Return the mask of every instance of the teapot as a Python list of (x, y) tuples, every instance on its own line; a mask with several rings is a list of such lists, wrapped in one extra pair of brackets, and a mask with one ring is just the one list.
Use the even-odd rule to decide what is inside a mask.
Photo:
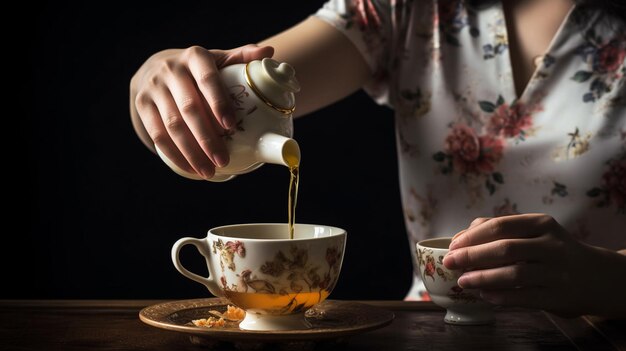
[[(236, 64), (224, 67), (219, 71), (234, 106), (237, 119), (236, 126), (230, 130), (225, 130), (222, 136), (226, 144), (230, 157), (230, 162), (224, 167), (216, 167), (215, 175), (209, 180), (215, 182), (227, 181), (238, 175), (253, 171), (266, 163), (282, 165), (292, 168), (299, 165), (300, 151), (298, 143), (293, 139), (293, 113), (295, 109), (295, 99), (294, 94), (300, 90), (300, 86), (295, 77), (295, 71), (292, 66), (286, 63), (280, 63), (270, 58), (266, 58), (243, 64)], [(163, 161), (177, 174), (190, 179), (201, 180), (199, 175), (185, 171), (172, 162), (156, 146), (156, 151)]]

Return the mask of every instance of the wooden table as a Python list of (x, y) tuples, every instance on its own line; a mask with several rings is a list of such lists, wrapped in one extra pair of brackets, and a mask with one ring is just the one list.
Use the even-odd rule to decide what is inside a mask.
[[(443, 323), (443, 310), (429, 302), (375, 301), (362, 302), (393, 311), (395, 318), (391, 324), (383, 328), (324, 344), (286, 345), (283, 349), (339, 350), (373, 350), (380, 351), (409, 350), (615, 350), (626, 350), (626, 321), (608, 321), (597, 318), (586, 317), (573, 319), (563, 319), (538, 311), (518, 309), (498, 309), (495, 324), (483, 326), (451, 326)], [(164, 301), (146, 300), (0, 300), (0, 350), (208, 350), (206, 346), (193, 344), (187, 334), (164, 330), (147, 325), (139, 320), (138, 313), (142, 308)], [(220, 349), (235, 349), (232, 345), (222, 345)]]

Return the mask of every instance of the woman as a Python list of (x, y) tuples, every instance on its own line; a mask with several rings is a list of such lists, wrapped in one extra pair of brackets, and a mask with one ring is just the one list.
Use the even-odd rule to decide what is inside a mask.
[[(270, 56), (295, 66), (301, 86), (297, 115), (303, 115), (341, 99), (363, 87), (377, 102), (395, 109), (400, 180), (406, 224), (412, 250), (419, 239), (457, 233), (443, 264), (468, 271), (458, 281), (460, 287), (480, 289), (484, 298), (493, 303), (538, 308), (565, 315), (591, 314), (626, 317), (626, 305), (621, 301), (626, 269), (626, 244), (626, 38), (624, 20), (612, 14), (625, 14), (624, 5), (614, 1), (577, 3), (571, 0), (477, 1), (330, 1), (307, 20), (258, 44), (230, 50), (208, 50), (198, 47), (162, 51), (148, 59), (131, 80), (131, 115), (136, 132), (149, 148), (157, 146), (181, 168), (211, 179), (216, 168), (228, 164), (228, 154), (219, 135), (236, 124), (234, 111), (217, 75), (220, 67)], [(417, 274), (407, 299), (427, 298)]]

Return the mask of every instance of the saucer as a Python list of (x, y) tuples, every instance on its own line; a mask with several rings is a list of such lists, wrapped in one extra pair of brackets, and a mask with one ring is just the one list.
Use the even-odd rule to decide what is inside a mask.
[(383, 327), (391, 323), (395, 317), (391, 311), (361, 303), (337, 300), (327, 300), (315, 306), (306, 312), (305, 318), (313, 326), (309, 329), (300, 330), (260, 331), (240, 330), (237, 323), (228, 323), (223, 327), (208, 328), (195, 326), (191, 320), (206, 318), (213, 316), (209, 311), (216, 310), (224, 313), (230, 303), (226, 299), (216, 298), (205, 298), (165, 302), (146, 307), (139, 312), (139, 317), (144, 323), (162, 329), (189, 334), (192, 342), (201, 344), (215, 342), (233, 342), (237, 343), (246, 342), (294, 342), (327, 340), (336, 339), (369, 331)]

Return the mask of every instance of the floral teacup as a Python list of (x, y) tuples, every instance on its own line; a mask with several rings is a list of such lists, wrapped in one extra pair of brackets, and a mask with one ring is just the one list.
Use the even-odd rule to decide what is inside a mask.
[(469, 325), (486, 324), (494, 321), (493, 306), (480, 298), (479, 292), (475, 290), (463, 289), (457, 285), (457, 280), (463, 272), (459, 270), (449, 270), (443, 264), (443, 258), (447, 254), (451, 238), (437, 238), (420, 241), (416, 244), (419, 269), (422, 280), (433, 302), (441, 307), (446, 308), (445, 322), (451, 324)]
[[(282, 330), (305, 329), (312, 327), (304, 317), (305, 311), (326, 299), (336, 284), (341, 268), (347, 235), (345, 230), (339, 228), (321, 225), (295, 224), (294, 239), (289, 239), (288, 224), (273, 224), (259, 223), (249, 224), (229, 225), (210, 229), (206, 238), (200, 239), (187, 237), (179, 240), (172, 246), (172, 260), (178, 271), (188, 278), (205, 285), (212, 294), (226, 298), (236, 306), (246, 311), (246, 315), (239, 327), (245, 330)], [(188, 271), (180, 262), (179, 255), (181, 248), (189, 244), (194, 245), (206, 259), (209, 277), (204, 277)]]

